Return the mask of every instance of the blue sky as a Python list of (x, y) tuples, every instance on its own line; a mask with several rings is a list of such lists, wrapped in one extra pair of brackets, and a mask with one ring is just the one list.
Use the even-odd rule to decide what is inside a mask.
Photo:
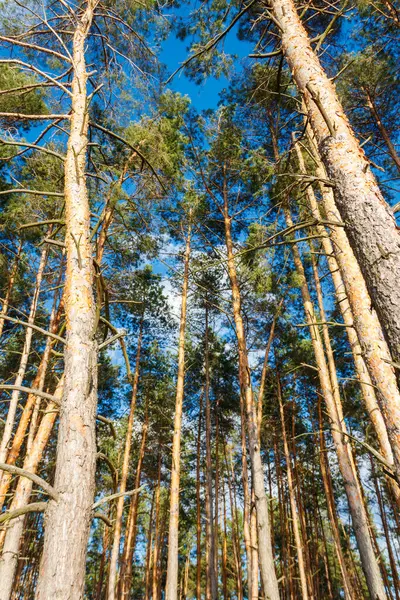
[[(229, 83), (229, 79), (224, 76), (218, 79), (214, 77), (210, 77), (200, 85), (195, 84), (187, 78), (182, 70), (173, 79), (168, 86), (173, 90), (187, 95), (191, 98), (192, 104), (197, 110), (204, 110), (216, 107), (219, 100), (219, 94)], [(169, 73), (173, 73), (190, 54), (188, 47), (190, 44), (190, 37), (184, 41), (178, 40), (172, 32), (162, 46), (162, 51), (159, 58), (167, 66)], [(232, 70), (238, 71), (252, 49), (252, 44), (237, 39), (237, 25), (229, 33), (224, 40), (220, 42), (218, 48), (223, 47), (225, 52), (236, 56)]]

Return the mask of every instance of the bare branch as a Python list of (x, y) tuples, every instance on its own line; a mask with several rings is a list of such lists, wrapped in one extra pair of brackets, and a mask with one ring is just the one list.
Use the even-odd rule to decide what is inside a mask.
[(13, 465), (9, 465), (5, 463), (0, 463), (0, 470), (8, 472), (15, 475), (29, 479), (34, 483), (40, 487), (52, 498), (57, 502), (60, 498), (54, 488), (43, 479), (37, 475), (23, 469), (17, 467)]

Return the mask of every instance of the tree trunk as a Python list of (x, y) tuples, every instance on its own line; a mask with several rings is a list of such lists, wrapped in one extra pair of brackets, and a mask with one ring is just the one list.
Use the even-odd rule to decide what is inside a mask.
[(180, 456), (182, 413), (184, 390), (185, 362), (185, 339), (187, 308), (188, 285), (189, 277), (189, 267), (191, 244), (191, 223), (189, 222), (186, 245), (184, 264), (184, 274), (182, 290), (182, 298), (179, 339), (178, 362), (178, 371), (176, 395), (174, 430), (172, 450), (171, 482), (170, 487), (170, 508), (168, 546), (167, 578), (166, 585), (166, 600), (178, 600), (178, 552), (179, 530), (179, 497), (180, 475)]
[(95, 430), (97, 399), (97, 362), (95, 338), (95, 306), (93, 294), (93, 271), (92, 250), (90, 242), (90, 213), (85, 174), (88, 138), (87, 134), (88, 122), (85, 53), (85, 43), (90, 29), (97, 0), (88, 0), (85, 8), (78, 20), (73, 38), (73, 51), (72, 106), (67, 153), (65, 163), (66, 250), (67, 260), (65, 302), (66, 316), (65, 381), (59, 428), (55, 480), (54, 486), (59, 496), (58, 502), (50, 501), (46, 512), (44, 545), (36, 594), (36, 600), (77, 600), (83, 597), (86, 554), (92, 515), (92, 508), (95, 486), (96, 441)]
[(281, 299), (279, 303), (271, 325), (270, 331), (264, 356), (264, 359), (260, 382), (257, 405), (257, 423), (259, 439), (259, 443), (260, 445), (260, 440), (262, 424), (263, 410), (263, 406), (265, 387), (266, 377), (268, 369), (269, 363), (269, 355), (272, 343), (274, 338), (276, 325), (280, 312), (281, 308), (283, 304), (283, 299)]
[[(384, 418), (393, 454), (397, 476), (400, 480), (400, 394), (391, 360), (390, 353), (382, 333), (382, 329), (375, 311), (371, 309), (371, 300), (364, 279), (343, 228), (332, 226), (330, 231), (335, 257), (339, 266), (349, 301), (356, 331), (362, 349), (361, 353), (367, 366), (371, 380), (375, 387), (378, 402)], [(326, 216), (331, 222), (339, 221), (340, 217), (336, 207), (334, 196), (331, 189), (323, 186), (321, 181), (321, 190)], [(325, 178), (326, 174), (311, 135), (309, 135), (310, 147), (317, 165), (316, 173), (319, 178)], [(379, 440), (382, 445), (382, 453), (385, 446), (388, 453), (381, 426), (371, 416), (374, 426), (380, 428)]]
[[(19, 389), (14, 389), (12, 392), (7, 414), (6, 422), (4, 428), (0, 445), (0, 462), (5, 462), (7, 457), (9, 444), (11, 440), (20, 394)], [(36, 278), (35, 286), (30, 308), (29, 316), (27, 320), (28, 324), (33, 324), (35, 319), (38, 302), (43, 275), (48, 255), (48, 248), (46, 244), (42, 251)], [(14, 384), (17, 387), (21, 386), (24, 380), (28, 363), (30, 351), (33, 332), (33, 328), (27, 327), (26, 330), (25, 339), (17, 375)]]
[(3, 301), (2, 308), (0, 314), (0, 338), (3, 332), (5, 320), (4, 318), (7, 314), (12, 293), (18, 268), (20, 258), (22, 249), (22, 242), (20, 242), (17, 253), (14, 260), (11, 270), (9, 280), (5, 297)]
[[(292, 244), (292, 250), (296, 270), (301, 279), (301, 290), (306, 318), (308, 324), (318, 370), (321, 389), (326, 405), (331, 425), (331, 431), (338, 458), (339, 467), (343, 478), (354, 530), (364, 572), (371, 597), (375, 600), (386, 600), (387, 597), (374, 551), (369, 531), (367, 515), (355, 469), (354, 462), (348, 441), (344, 436), (345, 426), (341, 409), (340, 398), (334, 396), (328, 366), (325, 359), (322, 342), (316, 322), (316, 318), (297, 244)], [(289, 209), (285, 206), (284, 211), (287, 227), (293, 227)]]
[(330, 179), (335, 186), (335, 193), (339, 211), (351, 244), (365, 278), (372, 299), (383, 327), (394, 360), (400, 362), (400, 260), (400, 240), (393, 214), (383, 198), (368, 162), (351, 128), (336, 94), (335, 87), (322, 68), (297, 13), (293, 0), (272, 0), (271, 5), (273, 15), (279, 24), (283, 51), (300, 94), (304, 97), (311, 125)]
[[(18, 459), (26, 434), (37, 398), (34, 394), (30, 393), (25, 404), (11, 447), (8, 453), (6, 462), (10, 465), (14, 465)], [(46, 347), (31, 387), (34, 389), (43, 390), (45, 378), (50, 357), (51, 350), (54, 344), (55, 340), (48, 337), (46, 343)], [(11, 483), (12, 478), (12, 474), (5, 471), (1, 477), (0, 492), (0, 510), (1, 510)], [(61, 314), (61, 304), (54, 319), (50, 318), (49, 331), (52, 333), (57, 333)], [(29, 446), (29, 454), (32, 448), (33, 438)]]
[[(129, 598), (132, 579), (132, 567), (136, 538), (137, 519), (140, 493), (138, 492), (132, 495), (127, 523), (124, 547), (121, 562), (119, 586), (120, 592), (119, 599)], [(135, 489), (138, 490), (140, 486), (142, 467), (145, 454), (148, 429), (148, 412), (146, 406), (146, 414), (142, 429), (142, 435), (135, 480)]]
[(201, 430), (203, 407), (203, 394), (202, 391), (200, 395), (197, 439), (196, 458), (196, 527), (197, 545), (196, 558), (197, 562), (196, 569), (196, 596), (197, 600), (201, 600), (201, 524), (201, 485), (200, 481), (201, 471)]
[(252, 600), (258, 600), (259, 596), (259, 570), (257, 525), (257, 516), (255, 502), (255, 497), (254, 486), (252, 486), (251, 495), (250, 520), (250, 531), (251, 553), (251, 566)]
[(283, 443), (285, 457), (287, 470), (287, 479), (290, 503), (291, 510), (293, 531), (294, 535), (298, 561), (298, 565), (300, 577), (301, 589), (302, 598), (308, 600), (309, 596), (307, 586), (307, 581), (303, 548), (300, 534), (300, 530), (293, 482), (292, 467), (287, 438), (285, 422), (285, 417), (279, 376), (277, 373), (277, 395), (281, 422)]
[(252, 474), (252, 479), (254, 487), (257, 516), (259, 555), (259, 559), (262, 582), (266, 600), (279, 600), (279, 592), (272, 552), (271, 537), (268, 512), (268, 503), (265, 489), (263, 468), (260, 449), (256, 414), (251, 383), (245, 334), (241, 312), (241, 299), (236, 270), (231, 233), (231, 218), (229, 214), (227, 192), (224, 188), (224, 219), (228, 272), (231, 285), (233, 310), (238, 344), (239, 362), (239, 378), (243, 396), (245, 400), (247, 423)]
[[(131, 451), (133, 426), (139, 380), (141, 351), (142, 343), (144, 315), (142, 315), (139, 327), (134, 378), (133, 383), (132, 395), (128, 420), (121, 476), (121, 481), (119, 490), (121, 494), (125, 494), (129, 471), (129, 466)], [(113, 541), (110, 561), (107, 596), (108, 600), (115, 600), (116, 596), (117, 576), (117, 567), (120, 545), (122, 522), (125, 497), (120, 495), (117, 501)]]
[(367, 89), (363, 88), (363, 90), (366, 95), (367, 105), (372, 115), (375, 120), (381, 135), (387, 147), (389, 153), (399, 172), (400, 172), (400, 158), (393, 143), (392, 142), (389, 134), (381, 119), (379, 114), (375, 103), (370, 93)]
[(222, 580), (223, 596), (224, 600), (228, 600), (227, 579), (227, 528), (226, 505), (225, 482), (223, 479), (223, 488), (222, 492), (223, 502), (223, 531), (222, 554)]
[(215, 571), (215, 550), (214, 517), (213, 487), (212, 466), (211, 443), (211, 418), (210, 395), (210, 375), (209, 352), (209, 346), (208, 301), (206, 296), (205, 321), (205, 393), (206, 415), (206, 483), (207, 487), (206, 504), (206, 521), (207, 557), (207, 579), (209, 583), (209, 598), (207, 594), (207, 600), (217, 600), (217, 583)]
[[(10, 521), (8, 526), (4, 533), (5, 537), (0, 564), (0, 600), (9, 600), (12, 590), (13, 583), (18, 561), (20, 542), (22, 536), (24, 523), (24, 516), (20, 516)], [(58, 405), (54, 402), (49, 402), (44, 415), (40, 423), (37, 433), (33, 442), (30, 454), (25, 459), (23, 465), (24, 470), (34, 474), (36, 473), (52, 430), (55, 421), (58, 413)], [(24, 477), (20, 477), (10, 507), (10, 511), (16, 510), (22, 508), (28, 504), (32, 492), (33, 482), (29, 479)], [(54, 393), (54, 397), (59, 400), (62, 398), (64, 380), (62, 376)]]
[(254, 594), (252, 572), (252, 543), (250, 529), (251, 500), (250, 496), (248, 474), (245, 419), (245, 410), (243, 397), (241, 395), (240, 402), (241, 424), (241, 453), (242, 475), (243, 499), (243, 534), (246, 553), (247, 582), (248, 592), (248, 598), (253, 600)]
[(152, 585), (152, 599), (157, 600), (158, 596), (158, 569), (160, 552), (161, 542), (162, 542), (160, 528), (161, 507), (160, 506), (161, 484), (161, 468), (162, 464), (161, 445), (158, 452), (158, 473), (155, 500), (155, 526), (154, 541), (153, 562)]
[(145, 591), (144, 600), (149, 600), (150, 596), (150, 583), (151, 561), (152, 555), (153, 533), (153, 515), (155, 503), (155, 498), (156, 492), (154, 489), (152, 496), (151, 507), (149, 517), (149, 524), (147, 532), (147, 545), (146, 552), (145, 571), (143, 585)]

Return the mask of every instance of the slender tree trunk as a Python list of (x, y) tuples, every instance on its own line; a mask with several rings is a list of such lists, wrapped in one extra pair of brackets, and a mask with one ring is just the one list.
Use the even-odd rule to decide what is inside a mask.
[[(119, 586), (120, 592), (119, 599), (129, 598), (131, 589), (133, 560), (136, 538), (137, 520), (140, 494), (139, 491), (132, 496), (128, 518), (123, 553), (121, 561)], [(135, 480), (135, 489), (139, 490), (141, 478), (142, 468), (146, 447), (148, 428), (148, 412), (146, 406), (146, 413), (142, 428), (142, 435)]]
[(196, 596), (197, 600), (201, 600), (201, 485), (200, 481), (201, 471), (201, 430), (203, 407), (203, 391), (200, 395), (197, 440), (196, 467), (196, 516), (197, 514), (196, 523), (197, 546), (196, 559), (197, 563), (196, 568)]
[[(24, 523), (24, 517), (23, 515), (10, 521), (8, 527), (5, 532), (5, 536), (2, 554), (0, 560), (0, 600), (9, 600), (11, 595), (13, 583), (18, 561), (20, 542), (22, 536)], [(58, 405), (54, 402), (49, 402), (44, 415), (42, 418), (29, 455), (25, 459), (23, 465), (24, 470), (35, 474), (42, 457), (58, 413)], [(32, 491), (33, 483), (29, 478), (20, 477), (10, 507), (10, 512), (22, 508), (28, 504)], [(63, 378), (61, 378), (54, 393), (54, 397), (60, 401), (63, 391)]]
[[(375, 311), (371, 309), (371, 301), (361, 272), (343, 227), (330, 227), (331, 245), (328, 237), (322, 237), (325, 253), (329, 255), (328, 262), (339, 304), (343, 317), (353, 354), (356, 369), (366, 407), (376, 431), (382, 454), (390, 463), (394, 457), (397, 474), (400, 478), (400, 394), (393, 368), (390, 363), (391, 357), (382, 333), (381, 327)], [(321, 181), (321, 193), (327, 218), (331, 221), (339, 221), (339, 214), (336, 207), (332, 189), (323, 186)], [(316, 173), (320, 179), (324, 179), (326, 174), (311, 136), (308, 135), (311, 150), (317, 166)], [(320, 221), (320, 214), (313, 194), (309, 190), (308, 197), (312, 213)], [(391, 487), (398, 502), (399, 492), (393, 481)], [(385, 422), (384, 424), (376, 407), (375, 398), (378, 402)], [(321, 235), (325, 236), (327, 232), (320, 230)], [(391, 449), (386, 438), (389, 437)], [(351, 326), (354, 325), (356, 336)]]
[[(16, 432), (13, 439), (12, 444), (7, 456), (7, 464), (14, 465), (19, 457), (22, 445), (23, 445), (37, 398), (34, 394), (30, 393), (25, 404)], [(33, 389), (43, 390), (45, 378), (52, 348), (55, 341), (48, 337), (46, 342), (46, 346), (34, 380), (32, 384)], [(12, 474), (8, 472), (4, 471), (1, 478), (0, 489), (0, 511), (2, 507), (9, 489), (12, 478)], [(53, 322), (51, 316), (50, 321), (49, 329), (51, 333), (56, 333), (58, 329), (61, 312), (59, 308)], [(32, 450), (33, 438), (29, 445), (29, 452)]]
[(386, 517), (385, 508), (379, 483), (375, 470), (373, 458), (370, 456), (370, 461), (372, 476), (377, 497), (380, 515), (384, 532), (387, 550), (388, 554), (396, 600), (400, 600), (400, 586), (399, 577), (397, 571), (397, 567), (391, 543), (389, 533), (388, 523)]
[(230, 459), (228, 464), (227, 448), (225, 443), (225, 457), (227, 472), (230, 503), (231, 522), (232, 542), (233, 552), (236, 571), (236, 578), (237, 594), (238, 600), (243, 600), (244, 596), (243, 593), (243, 585), (242, 568), (240, 544), (240, 539), (238, 523), (238, 512), (236, 498), (236, 492), (234, 482), (234, 473), (232, 457), (230, 452), (229, 460)]
[[(338, 458), (339, 467), (343, 478), (354, 530), (364, 572), (371, 597), (375, 600), (386, 600), (387, 597), (374, 551), (368, 527), (368, 519), (355, 469), (354, 462), (348, 441), (345, 437), (345, 426), (341, 409), (340, 398), (335, 397), (331, 382), (329, 369), (325, 359), (322, 342), (318, 328), (315, 324), (316, 318), (297, 244), (292, 244), (292, 250), (296, 270), (301, 279), (301, 289), (306, 317), (309, 328), (319, 374), (319, 378), (322, 392), (325, 401), (331, 424), (331, 430)], [(287, 226), (292, 228), (293, 224), (289, 210), (286, 206), (284, 210)]]
[[(11, 394), (6, 421), (4, 428), (0, 445), (0, 462), (5, 462), (7, 457), (9, 444), (11, 440), (20, 394), (19, 389), (14, 389)], [(33, 324), (35, 319), (38, 302), (43, 275), (48, 255), (48, 248), (46, 244), (42, 251), (36, 278), (35, 286), (30, 308), (28, 323)], [(33, 328), (27, 327), (26, 330), (25, 339), (17, 375), (14, 382), (15, 387), (21, 386), (24, 380), (28, 363), (30, 351), (33, 332)]]
[(153, 491), (152, 498), (151, 507), (149, 517), (149, 524), (147, 534), (147, 540), (146, 559), (145, 563), (144, 586), (145, 593), (144, 600), (149, 600), (150, 596), (150, 583), (151, 563), (152, 555), (153, 533), (153, 517), (155, 502), (156, 490)]
[(250, 529), (251, 551), (251, 566), (252, 600), (258, 600), (259, 596), (259, 571), (258, 548), (257, 523), (257, 518), (255, 502), (255, 497), (254, 486), (252, 486), (251, 495), (250, 520)]
[(293, 0), (272, 0), (271, 6), (273, 14), (279, 24), (283, 51), (300, 94), (304, 97), (309, 117), (328, 176), (335, 186), (335, 194), (338, 208), (352, 247), (365, 278), (372, 299), (382, 325), (394, 360), (400, 362), (400, 285), (400, 239), (393, 216), (381, 193), (364, 154), (344, 113), (335, 91), (334, 83), (328, 78), (311, 46), (310, 41), (297, 13)]
[(157, 600), (158, 596), (158, 570), (161, 541), (161, 534), (160, 530), (161, 514), (160, 498), (161, 492), (161, 473), (162, 461), (161, 448), (159, 445), (158, 458), (158, 469), (157, 484), (155, 498), (155, 522), (154, 545), (153, 558), (152, 581), (152, 596), (153, 600)]
[[(119, 490), (121, 494), (125, 493), (128, 479), (132, 440), (132, 435), (139, 379), (141, 351), (143, 333), (144, 313), (140, 321), (136, 355), (135, 371), (133, 381), (132, 395), (128, 420), (121, 476), (121, 481)], [(123, 513), (125, 497), (122, 496), (118, 498), (117, 503), (114, 530), (114, 534), (110, 561), (107, 596), (108, 600), (115, 600), (116, 596), (117, 578), (117, 567), (120, 545)]]
[(215, 560), (215, 574), (217, 585), (217, 595), (218, 593), (218, 583), (219, 579), (218, 575), (219, 565), (219, 498), (220, 478), (220, 474), (219, 470), (220, 466), (219, 459), (219, 419), (218, 412), (219, 408), (217, 399), (215, 409), (215, 457), (216, 455), (215, 464), (215, 511), (214, 534)]
[(185, 362), (185, 340), (189, 271), (189, 267), (191, 244), (191, 224), (190, 222), (186, 240), (186, 246), (184, 264), (184, 276), (182, 290), (182, 299), (180, 325), (178, 359), (178, 371), (176, 395), (175, 416), (172, 455), (170, 494), (170, 514), (168, 544), (168, 556), (166, 590), (166, 600), (177, 600), (178, 596), (178, 551), (179, 529), (179, 497), (180, 475), (180, 456), (182, 413), (184, 390)]
[(247, 582), (248, 592), (248, 598), (253, 600), (254, 594), (252, 574), (252, 544), (250, 528), (251, 501), (249, 488), (248, 471), (247, 456), (246, 437), (244, 400), (242, 395), (240, 399), (241, 423), (241, 452), (242, 474), (243, 500), (243, 534), (246, 553)]
[(223, 531), (222, 554), (222, 580), (223, 596), (224, 600), (228, 600), (227, 577), (227, 526), (226, 505), (225, 482), (225, 478), (223, 481), (223, 491), (222, 489), (223, 497)]
[(0, 338), (2, 335), (5, 321), (4, 317), (7, 315), (12, 292), (14, 285), (19, 263), (21, 255), (22, 247), (22, 242), (20, 242), (17, 253), (15, 256), (11, 269), (10, 275), (5, 297), (3, 301), (2, 308), (0, 312)]
[(389, 153), (393, 161), (396, 166), (398, 171), (400, 172), (400, 158), (392, 141), (388, 132), (381, 119), (375, 103), (368, 89), (363, 88), (363, 90), (366, 95), (367, 105), (372, 115), (375, 120), (382, 138), (386, 145)]
[(206, 414), (206, 483), (207, 487), (206, 504), (206, 532), (208, 553), (207, 568), (207, 577), (209, 584), (210, 600), (217, 600), (217, 593), (218, 593), (215, 569), (215, 550), (214, 517), (213, 487), (212, 466), (211, 441), (211, 418), (210, 395), (210, 375), (209, 352), (209, 333), (208, 312), (209, 310), (207, 297), (206, 296), (205, 321), (205, 392)]
[(95, 337), (95, 306), (93, 294), (93, 265), (90, 238), (90, 212), (85, 175), (88, 119), (87, 102), (87, 75), (85, 61), (85, 43), (90, 29), (97, 0), (88, 0), (84, 10), (78, 19), (73, 39), (73, 73), (71, 93), (72, 103), (70, 130), (65, 166), (66, 246), (67, 258), (65, 304), (66, 313), (65, 382), (59, 428), (55, 480), (54, 486), (59, 496), (58, 502), (51, 500), (46, 512), (44, 545), (36, 594), (36, 600), (77, 600), (83, 597), (86, 552), (91, 522), (95, 482), (96, 445), (95, 430), (97, 399), (97, 364)]
[(272, 322), (264, 356), (263, 366), (260, 381), (257, 406), (257, 423), (259, 438), (261, 435), (262, 422), (263, 412), (263, 405), (265, 389), (266, 378), (269, 364), (269, 356), (272, 343), (274, 338), (276, 325), (280, 312), (281, 308), (283, 304), (283, 299), (281, 299), (279, 303)]
[(102, 555), (101, 553), (99, 572), (98, 579), (96, 587), (96, 593), (95, 600), (100, 600), (104, 597), (102, 592), (103, 588), (104, 577), (106, 564), (106, 559), (109, 545), (110, 541), (110, 532), (109, 528), (106, 524), (104, 527), (103, 540)]
[(246, 405), (247, 423), (252, 474), (256, 502), (260, 567), (263, 586), (266, 600), (279, 600), (279, 591), (273, 558), (268, 511), (268, 503), (265, 490), (263, 465), (262, 464), (260, 448), (258, 441), (257, 420), (251, 384), (245, 334), (241, 312), (241, 300), (239, 286), (237, 278), (231, 233), (231, 219), (229, 215), (227, 191), (224, 187), (224, 220), (228, 270), (232, 292), (232, 303), (238, 343), (239, 361), (239, 372), (241, 388)]
[(298, 565), (300, 578), (302, 599), (309, 599), (307, 584), (307, 581), (303, 548), (300, 534), (300, 530), (294, 488), (291, 459), (289, 449), (287, 438), (285, 422), (285, 417), (279, 376), (277, 373), (277, 395), (281, 422), (283, 443), (285, 457), (287, 470), (287, 479), (292, 519), (292, 523), (298, 561)]

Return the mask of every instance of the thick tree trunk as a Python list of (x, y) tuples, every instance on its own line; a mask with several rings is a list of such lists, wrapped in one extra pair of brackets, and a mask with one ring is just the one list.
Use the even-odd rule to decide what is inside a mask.
[[(144, 316), (142, 316), (139, 327), (139, 332), (137, 345), (135, 369), (133, 384), (131, 401), (126, 433), (124, 453), (122, 466), (120, 487), (119, 490), (121, 494), (125, 493), (128, 479), (132, 440), (132, 435), (139, 379)], [(117, 578), (117, 567), (120, 545), (123, 511), (124, 508), (125, 496), (120, 496), (117, 501), (112, 550), (111, 552), (108, 582), (108, 589), (107, 596), (108, 600), (115, 600), (116, 596)]]
[[(11, 520), (5, 532), (5, 538), (0, 561), (0, 600), (10, 600), (14, 578), (18, 562), (20, 542), (22, 536), (24, 523), (24, 515)], [(36, 473), (55, 422), (58, 412), (58, 405), (54, 402), (50, 402), (47, 407), (41, 421), (29, 454), (25, 459), (23, 465), (24, 470), (34, 474)], [(29, 479), (24, 477), (20, 477), (10, 506), (10, 511), (16, 510), (28, 505), (33, 486), (33, 482)], [(63, 391), (64, 378), (62, 376), (54, 393), (56, 400), (60, 401)]]
[(272, 0), (271, 5), (274, 17), (279, 24), (283, 51), (299, 91), (304, 98), (311, 124), (329, 177), (335, 186), (335, 192), (338, 208), (352, 247), (365, 278), (372, 299), (385, 333), (394, 360), (400, 362), (400, 260), (400, 239), (393, 216), (381, 193), (364, 154), (344, 113), (331, 80), (327, 77), (311, 47), (310, 41), (297, 13), (293, 0)]
[[(7, 457), (9, 444), (11, 440), (12, 436), (20, 394), (19, 389), (13, 389), (8, 408), (7, 416), (0, 445), (0, 462), (5, 462)], [(40, 261), (36, 277), (35, 286), (30, 308), (29, 316), (27, 320), (28, 324), (33, 324), (35, 319), (38, 302), (43, 275), (48, 255), (48, 247), (45, 246), (41, 254)], [(27, 327), (26, 330), (25, 339), (17, 375), (13, 384), (17, 387), (22, 386), (25, 376), (29, 358), (33, 332), (33, 328)]]
[(15, 256), (11, 269), (10, 275), (5, 297), (2, 304), (2, 308), (0, 312), (0, 338), (2, 335), (5, 321), (4, 317), (7, 315), (11, 297), (19, 264), (22, 248), (22, 242), (20, 242), (17, 253)]
[(283, 444), (287, 470), (287, 478), (292, 520), (292, 524), (296, 548), (301, 588), (301, 592), (302, 598), (308, 600), (309, 596), (308, 593), (306, 572), (305, 563), (298, 516), (293, 480), (291, 459), (289, 449), (287, 438), (285, 422), (285, 417), (279, 376), (277, 374), (277, 395), (280, 415)]
[(88, 0), (84, 10), (78, 20), (73, 38), (73, 51), (72, 106), (69, 137), (65, 166), (66, 246), (67, 260), (65, 302), (66, 317), (65, 378), (63, 401), (61, 406), (54, 487), (59, 495), (59, 502), (51, 501), (46, 512), (44, 545), (36, 594), (36, 600), (80, 600), (83, 596), (86, 552), (91, 522), (95, 483), (96, 445), (95, 430), (97, 399), (97, 363), (95, 337), (95, 306), (93, 294), (93, 271), (92, 250), (90, 242), (90, 213), (85, 174), (88, 138), (87, 85), (87, 77), (85, 61), (85, 43), (90, 29), (97, 0)]
[(189, 272), (189, 267), (191, 244), (191, 223), (189, 223), (186, 245), (184, 264), (184, 274), (182, 290), (182, 298), (179, 339), (178, 360), (178, 371), (176, 395), (174, 430), (172, 450), (171, 482), (170, 487), (170, 512), (168, 544), (168, 556), (166, 590), (166, 600), (178, 600), (178, 552), (179, 530), (179, 497), (180, 475), (180, 456), (182, 413), (184, 390), (185, 362), (185, 341)]
[[(400, 394), (393, 367), (390, 363), (391, 357), (388, 347), (382, 333), (381, 325), (375, 312), (371, 307), (371, 300), (364, 279), (343, 228), (331, 226), (330, 231), (334, 254), (340, 269), (351, 310), (355, 327), (361, 347), (360, 353), (366, 363), (370, 377), (375, 388), (377, 399), (383, 415), (392, 450), (397, 475), (400, 481)], [(335, 202), (334, 196), (331, 189), (323, 186), (321, 181), (321, 190), (326, 216), (332, 222), (339, 221), (340, 217)], [(324, 179), (326, 174), (310, 133), (309, 138), (311, 150), (317, 166), (316, 173), (319, 178)], [(378, 436), (383, 454), (388, 452), (387, 445), (384, 440), (384, 433), (380, 424), (375, 420), (376, 416), (370, 413), (371, 419), (375, 427), (380, 430)], [(399, 496), (397, 490), (394, 495)], [(367, 402), (371, 402), (370, 396)], [(363, 393), (367, 394), (366, 388)]]
[[(375, 600), (386, 600), (387, 597), (374, 551), (369, 531), (367, 515), (355, 469), (354, 462), (348, 441), (345, 436), (345, 426), (341, 408), (340, 397), (335, 397), (330, 377), (329, 369), (325, 359), (322, 342), (316, 322), (316, 318), (297, 244), (292, 244), (292, 250), (296, 270), (301, 279), (301, 290), (306, 318), (309, 327), (315, 358), (317, 365), (321, 389), (326, 405), (331, 425), (331, 431), (338, 458), (339, 466), (343, 479), (354, 530), (364, 572), (371, 597)], [(293, 224), (289, 209), (285, 206), (284, 211), (287, 226), (292, 228)]]
[(265, 600), (279, 600), (279, 592), (273, 557), (268, 511), (268, 503), (265, 490), (264, 473), (261, 456), (257, 426), (257, 419), (251, 384), (245, 333), (241, 311), (241, 300), (239, 286), (237, 278), (231, 233), (231, 218), (229, 214), (227, 193), (224, 189), (224, 214), (225, 238), (227, 253), (227, 263), (232, 292), (232, 303), (238, 343), (239, 363), (239, 375), (242, 392), (245, 401), (251, 465), (257, 514), (259, 560), (262, 582), (265, 596)]

